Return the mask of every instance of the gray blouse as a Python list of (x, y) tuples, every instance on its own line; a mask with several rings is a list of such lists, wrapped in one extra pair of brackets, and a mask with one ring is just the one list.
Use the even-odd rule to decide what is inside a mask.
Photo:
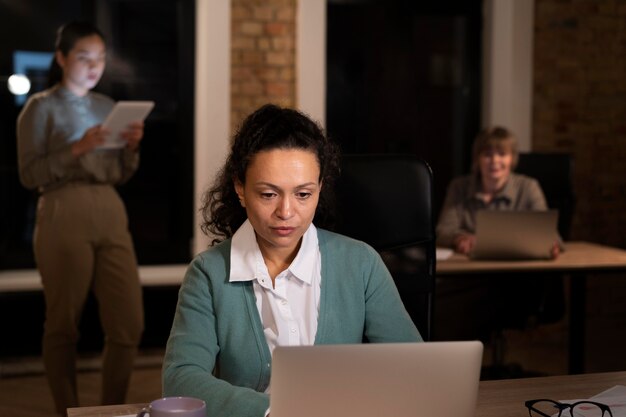
[(139, 167), (139, 153), (127, 149), (95, 150), (75, 158), (71, 152), (72, 143), (81, 139), (87, 129), (102, 122), (113, 107), (114, 101), (107, 96), (90, 91), (84, 98), (77, 96), (67, 89), (58, 84), (51, 88), (33, 95), (25, 105), (17, 119), (17, 143), (19, 172), (20, 180), (25, 187), (31, 189), (37, 188), (42, 193), (62, 186), (71, 182), (99, 183), (104, 184), (119, 184), (128, 180)]
[(446, 196), (436, 229), (438, 246), (452, 247), (455, 238), (462, 234), (474, 234), (476, 226), (476, 212), (481, 209), (490, 210), (507, 210), (511, 211), (526, 210), (547, 210), (547, 204), (543, 193), (539, 184), (535, 179), (519, 174), (512, 173), (502, 190), (496, 194), (490, 202), (486, 203), (478, 196), (481, 190), (480, 179), (474, 174), (453, 179), (448, 187)]

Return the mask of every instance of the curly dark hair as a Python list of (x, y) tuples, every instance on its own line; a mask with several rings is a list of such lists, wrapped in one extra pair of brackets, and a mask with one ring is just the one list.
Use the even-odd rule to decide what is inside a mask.
[(245, 183), (247, 169), (253, 157), (259, 152), (277, 149), (296, 149), (309, 150), (315, 154), (320, 167), (320, 180), (323, 184), (314, 219), (316, 226), (325, 227), (332, 225), (334, 202), (333, 185), (339, 174), (339, 148), (324, 133), (318, 124), (299, 111), (270, 104), (265, 104), (246, 118), (234, 137), (229, 155), (212, 186), (203, 194), (201, 211), (203, 219), (201, 227), (204, 234), (217, 236), (213, 239), (214, 244), (231, 237), (247, 218), (245, 209), (240, 204), (234, 185), (235, 180)]

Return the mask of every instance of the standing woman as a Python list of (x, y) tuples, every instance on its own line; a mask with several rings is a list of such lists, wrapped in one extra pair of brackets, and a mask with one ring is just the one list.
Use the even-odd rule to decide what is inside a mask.
[(107, 404), (124, 402), (134, 360), (143, 329), (143, 306), (136, 259), (128, 227), (125, 206), (113, 186), (126, 182), (137, 170), (139, 162), (139, 144), (143, 136), (143, 122), (132, 123), (122, 135), (128, 144), (122, 149), (98, 150), (108, 132), (99, 126), (114, 105), (113, 99), (91, 91), (98, 83), (105, 67), (106, 48), (103, 36), (98, 29), (86, 22), (71, 22), (58, 29), (48, 89), (31, 97), (18, 117), (17, 128), (19, 174), (23, 186), (39, 191), (34, 243), (35, 260), (41, 276), (46, 304), (46, 315), (43, 339), (43, 357), (48, 380), (58, 413), (65, 414), (65, 408), (79, 406), (76, 379), (76, 345), (79, 337), (78, 325), (90, 289), (96, 294), (105, 340), (103, 359), (102, 403)]

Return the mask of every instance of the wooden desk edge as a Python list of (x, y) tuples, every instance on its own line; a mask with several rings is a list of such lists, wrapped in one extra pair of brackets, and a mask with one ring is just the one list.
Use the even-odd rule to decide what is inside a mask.
[[(476, 417), (501, 417), (505, 415), (528, 415), (524, 406), (524, 400), (544, 397), (559, 400), (579, 398), (588, 398), (614, 386), (626, 384), (626, 371), (613, 372), (516, 379), (484, 381), (480, 382), (478, 391)], [(71, 408), (67, 410), (68, 417), (111, 417), (138, 413), (146, 404), (127, 404), (118, 405)]]
[[(463, 255), (455, 254), (450, 258), (438, 261), (436, 272), (438, 276), (518, 272), (522, 273), (531, 272), (574, 272), (578, 271), (587, 273), (598, 272), (623, 271), (626, 267), (626, 251), (620, 248), (582, 241), (570, 241), (565, 243), (566, 251), (557, 260), (499, 261), (474, 261)], [(590, 254), (591, 258), (581, 260), (579, 254), (586, 253)]]
[(88, 407), (67, 408), (67, 417), (108, 417), (128, 415), (133, 415), (139, 412), (144, 407), (148, 404), (125, 404), (121, 405), (96, 406)]

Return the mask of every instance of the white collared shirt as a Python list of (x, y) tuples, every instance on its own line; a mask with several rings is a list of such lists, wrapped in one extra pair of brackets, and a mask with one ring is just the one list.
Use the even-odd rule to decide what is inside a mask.
[(231, 244), (231, 265), (229, 282), (253, 281), (253, 285), (257, 306), (270, 352), (277, 346), (290, 345), (313, 345), (316, 334), (318, 318), (321, 282), (321, 261), (316, 228), (312, 223), (303, 236), (299, 251), (289, 267), (276, 276), (274, 288), (257, 242), (254, 229), (247, 219), (233, 236)]

